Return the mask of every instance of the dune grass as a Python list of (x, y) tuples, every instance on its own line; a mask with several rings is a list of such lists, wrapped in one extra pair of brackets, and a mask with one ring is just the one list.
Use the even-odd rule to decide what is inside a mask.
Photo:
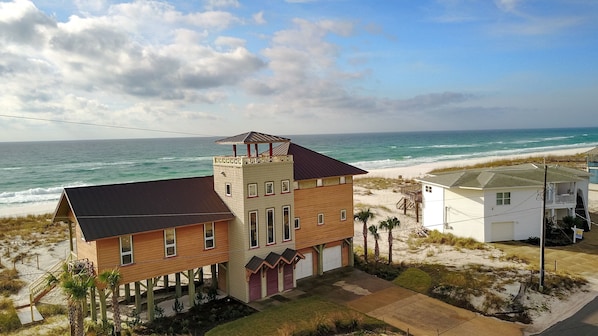
[(417, 268), (409, 268), (402, 273), (392, 282), (395, 284), (408, 289), (424, 294), (428, 294), (430, 288), (432, 284), (432, 279), (429, 274), (422, 270)]
[(0, 217), (0, 239), (8, 240), (20, 236), (22, 240), (26, 241), (31, 245), (36, 245), (41, 244), (40, 239), (43, 237), (45, 243), (51, 243), (61, 241), (68, 238), (68, 225), (61, 223), (52, 223), (52, 214), (44, 214), (42, 215), (33, 215), (14, 217)]
[(410, 244), (414, 244), (415, 247), (419, 247), (425, 244), (435, 244), (452, 246), (459, 249), (460, 248), (474, 250), (486, 250), (490, 248), (487, 244), (476, 241), (475, 239), (458, 237), (450, 233), (442, 233), (436, 230), (434, 230), (429, 232), (428, 236), (423, 238), (415, 238), (411, 240)]
[(366, 329), (373, 330), (381, 328), (390, 328), (381, 321), (374, 319), (343, 306), (315, 297), (309, 297), (292, 301), (217, 327), (207, 332), (206, 336), (231, 335), (256, 336), (269, 335), (308, 335), (331, 334), (336, 331), (343, 332)]
[(429, 173), (434, 174), (445, 172), (456, 171), (466, 169), (491, 168), (503, 166), (509, 166), (527, 163), (532, 163), (541, 164), (545, 163), (550, 164), (558, 164), (562, 166), (579, 169), (584, 169), (586, 166), (586, 156), (583, 154), (576, 154), (577, 155), (554, 156), (556, 155), (540, 156), (531, 156), (522, 158), (508, 159), (499, 159), (467, 166), (457, 166), (434, 169)]

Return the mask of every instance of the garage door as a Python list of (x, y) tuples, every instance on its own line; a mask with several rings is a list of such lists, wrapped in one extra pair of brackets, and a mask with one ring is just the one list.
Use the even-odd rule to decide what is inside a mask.
[(252, 301), (257, 300), (261, 298), (261, 277), (260, 272), (259, 272), (255, 274), (251, 274), (249, 281), (249, 300)]
[(325, 272), (334, 269), (342, 267), (342, 252), (341, 245), (340, 245), (324, 249), (323, 259), (323, 271)]
[(514, 222), (496, 222), (492, 224), (492, 237), (491, 241), (495, 242), (502, 241), (507, 241), (514, 240)]
[(304, 255), (305, 259), (301, 259), (301, 260), (297, 262), (295, 270), (296, 278), (297, 279), (299, 279), (309, 277), (313, 275), (313, 254), (311, 253), (305, 253)]
[(275, 269), (268, 269), (267, 272), (267, 295), (269, 296), (278, 293), (278, 267), (273, 268)]

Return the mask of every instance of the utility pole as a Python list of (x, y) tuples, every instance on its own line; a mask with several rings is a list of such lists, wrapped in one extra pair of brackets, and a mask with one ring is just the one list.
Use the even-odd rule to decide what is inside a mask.
[(544, 272), (545, 274), (544, 265), (545, 261), (544, 259), (545, 237), (546, 221), (545, 217), (546, 211), (546, 203), (547, 181), (547, 166), (545, 162), (544, 173), (544, 179), (542, 209), (541, 231), (540, 242), (541, 249), (540, 259), (540, 263), (539, 286), (539, 291), (542, 292), (544, 285)]

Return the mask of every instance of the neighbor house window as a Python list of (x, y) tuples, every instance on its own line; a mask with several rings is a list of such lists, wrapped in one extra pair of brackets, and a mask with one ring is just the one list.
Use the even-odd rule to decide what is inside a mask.
[(164, 230), (164, 236), (165, 256), (168, 257), (175, 256), (176, 254), (176, 235), (175, 230), (173, 227), (172, 229), (168, 229)]
[(248, 184), (248, 197), (257, 197), (258, 195), (257, 188), (257, 184), (255, 183), (252, 183)]
[(227, 196), (231, 196), (232, 194), (232, 188), (231, 183), (226, 183), (225, 186), (225, 195)]
[(274, 182), (266, 182), (265, 185), (265, 194), (268, 195), (273, 195), (274, 193)]
[(323, 213), (319, 213), (317, 216), (318, 225), (320, 225), (324, 224), (324, 215)]
[(347, 214), (345, 209), (342, 209), (340, 212), (340, 219), (341, 221), (345, 221), (347, 218)]
[(267, 234), (267, 244), (274, 244), (275, 242), (275, 233), (274, 214), (274, 210), (275, 209), (271, 208), (270, 209), (266, 209), (266, 214)]
[(289, 193), (290, 191), (290, 181), (288, 180), (283, 180), (281, 183), (281, 192), (284, 193)]
[(258, 241), (258, 219), (257, 215), (258, 215), (257, 211), (251, 211), (253, 212), (249, 212), (249, 230), (250, 248), (253, 248), (258, 247), (259, 242)]
[(499, 205), (507, 205), (511, 204), (511, 197), (510, 192), (500, 192), (496, 194), (496, 204)]
[(300, 218), (294, 218), (294, 228), (296, 229), (300, 229)]
[(291, 234), (290, 213), (290, 206), (285, 206), (282, 208), (283, 216), (283, 241), (287, 241), (291, 239)]
[(123, 236), (119, 237), (120, 245), (120, 247), (121, 265), (125, 265), (133, 263), (133, 246), (132, 237), (133, 236), (129, 235), (127, 236)]
[(321, 179), (317, 179), (316, 183), (317, 187), (319, 187), (323, 186), (323, 180)]
[(432, 187), (430, 186), (425, 186), (425, 192), (431, 193), (432, 191)]
[(341, 176), (339, 180), (340, 185), (341, 184), (345, 184), (346, 182), (346, 178), (345, 176)]
[(211, 249), (215, 247), (214, 230), (214, 223), (208, 223), (204, 224), (204, 245), (205, 249)]

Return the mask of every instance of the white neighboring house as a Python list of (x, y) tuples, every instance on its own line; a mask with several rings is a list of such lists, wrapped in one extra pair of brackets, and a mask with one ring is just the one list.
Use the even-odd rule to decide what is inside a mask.
[[(422, 184), (423, 226), (429, 229), (464, 237), (470, 237), (482, 242), (490, 242), (526, 239), (530, 237), (539, 237), (541, 232), (543, 187), (544, 183), (544, 165), (525, 164), (515, 166), (467, 170), (443, 173), (418, 179)], [(568, 215), (582, 217), (584, 221), (584, 229), (588, 230), (589, 216), (588, 207), (589, 173), (574, 169), (556, 166), (548, 166), (547, 175), (546, 218), (555, 222)]]

